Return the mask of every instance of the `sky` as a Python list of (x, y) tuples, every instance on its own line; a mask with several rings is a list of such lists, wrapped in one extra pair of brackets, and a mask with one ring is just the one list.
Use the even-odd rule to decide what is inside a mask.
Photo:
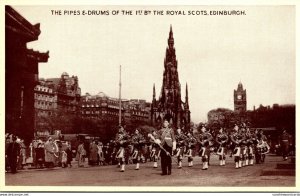
[[(237, 88), (240, 81), (247, 91), (247, 109), (252, 110), (254, 106), (280, 104), (295, 104), (296, 85), (295, 52), (295, 11), (293, 6), (253, 6), (231, 7), (203, 6), (144, 6), (140, 7), (126, 6), (12, 6), (32, 24), (41, 23), (39, 40), (29, 43), (27, 47), (43, 52), (50, 51), (50, 57), (47, 63), (41, 63), (39, 67), (39, 77), (46, 78), (60, 77), (63, 72), (78, 76), (81, 89), (83, 95), (87, 92), (91, 94), (102, 92), (112, 97), (118, 97), (119, 65), (122, 65), (122, 98), (152, 100), (152, 87), (155, 82), (157, 99), (161, 89), (164, 66), (164, 59), (170, 27), (172, 25), (174, 36), (176, 53), (183, 100), (185, 95), (185, 84), (188, 84), (191, 118), (194, 123), (207, 121), (207, 114), (211, 109), (222, 108), (234, 109), (233, 90)], [(133, 15), (98, 15), (94, 16), (82, 15), (52, 15), (50, 10), (80, 10), (109, 10), (133, 10)], [(246, 14), (237, 16), (187, 15), (189, 10), (204, 10), (208, 12), (216, 10), (244, 10)], [(185, 11), (185, 15), (153, 15), (154, 10), (172, 11), (170, 10)], [(150, 10), (152, 14), (146, 15), (135, 15), (135, 10)]]

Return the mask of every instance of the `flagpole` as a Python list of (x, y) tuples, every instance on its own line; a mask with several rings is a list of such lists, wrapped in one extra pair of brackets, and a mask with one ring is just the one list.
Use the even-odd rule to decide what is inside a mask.
[(119, 126), (121, 126), (121, 105), (122, 107), (121, 102), (121, 66), (120, 64), (119, 78)]

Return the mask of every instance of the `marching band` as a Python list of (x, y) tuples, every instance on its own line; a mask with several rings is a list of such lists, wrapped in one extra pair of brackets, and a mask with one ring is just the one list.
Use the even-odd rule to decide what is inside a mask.
[[(236, 169), (237, 169), (247, 166), (252, 166), (254, 163), (254, 159), (256, 159), (256, 163), (263, 163), (265, 159), (265, 154), (269, 152), (270, 148), (264, 135), (262, 130), (255, 131), (244, 124), (234, 126), (233, 130), (227, 130), (223, 127), (219, 127), (217, 133), (212, 133), (210, 129), (204, 125), (200, 125), (200, 134), (196, 129), (184, 132), (183, 129), (177, 129), (176, 134), (169, 125), (169, 121), (165, 120), (162, 129), (149, 133), (148, 136), (144, 135), (137, 128), (132, 135), (127, 134), (123, 127), (120, 127), (119, 131), (116, 136), (115, 144), (117, 148), (116, 158), (119, 160), (119, 164), (123, 173), (125, 170), (125, 162), (126, 152), (128, 152), (133, 164), (136, 164), (135, 170), (139, 170), (142, 157), (147, 157), (142, 149), (144, 147), (148, 148), (150, 161), (153, 161), (153, 168), (157, 168), (159, 158), (161, 161), (162, 175), (171, 175), (171, 165), (173, 157), (179, 169), (183, 169), (183, 162), (187, 156), (188, 167), (192, 167), (194, 164), (193, 162), (195, 155), (199, 155), (202, 161), (202, 170), (208, 170), (211, 153), (219, 157), (219, 166), (225, 166), (226, 162), (226, 155), (231, 153), (234, 159)], [(125, 150), (131, 146), (131, 150), (127, 151), (127, 150)]]

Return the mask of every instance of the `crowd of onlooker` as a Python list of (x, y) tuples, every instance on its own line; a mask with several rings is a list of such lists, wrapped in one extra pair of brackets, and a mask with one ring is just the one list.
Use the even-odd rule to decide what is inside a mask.
[(10, 170), (12, 173), (16, 173), (16, 170), (21, 170), (25, 168), (39, 168), (59, 166), (64, 167), (71, 166), (72, 156), (71, 145), (69, 142), (65, 142), (58, 140), (54, 142), (50, 136), (47, 141), (37, 140), (33, 140), (27, 147), (24, 143), (24, 140), (13, 134), (6, 134), (5, 147), (5, 170), (8, 171)]
[[(116, 157), (117, 150), (114, 144), (113, 140), (109, 142), (105, 145), (101, 142), (97, 140), (88, 140), (82, 139), (71, 145), (70, 141), (54, 140), (50, 136), (45, 142), (40, 139), (34, 140), (27, 146), (24, 144), (24, 140), (13, 134), (6, 134), (5, 147), (5, 168), (6, 172), (10, 171), (15, 174), (17, 170), (28, 169), (35, 169), (59, 167), (65, 168), (66, 167), (72, 167), (72, 162), (76, 164), (78, 167), (82, 167), (87, 164), (91, 166), (100, 165), (114, 165), (119, 163)], [(150, 149), (152, 147), (146, 144), (143, 149), (144, 151), (141, 161), (146, 162), (148, 157), (150, 160)], [(126, 162), (130, 164), (131, 162), (130, 156), (126, 157)], [(133, 151), (133, 147), (129, 146), (128, 151)], [(127, 156), (131, 154), (131, 152), (127, 152)]]

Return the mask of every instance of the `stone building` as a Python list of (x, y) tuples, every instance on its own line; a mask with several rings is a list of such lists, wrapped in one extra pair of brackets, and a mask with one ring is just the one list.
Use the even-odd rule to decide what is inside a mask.
[(80, 107), (79, 102), (80, 104), (81, 90), (79, 86), (77, 75), (70, 77), (65, 71), (60, 78), (56, 78), (40, 79), (39, 84), (35, 86), (34, 90), (35, 96), (35, 101), (34, 103), (36, 120), (35, 123), (35, 132), (43, 132), (47, 131), (50, 132), (54, 131), (48, 129), (57, 129), (63, 126), (58, 126), (58, 122), (50, 122), (55, 121), (60, 117), (70, 117), (78, 114)]
[(43, 53), (27, 48), (27, 43), (38, 40), (38, 38), (41, 32), (39, 23), (34, 25), (33, 25), (10, 6), (5, 6), (5, 128), (6, 132), (15, 134), (24, 139), (24, 140), (27, 145), (34, 137), (35, 112), (34, 107), (34, 89), (38, 82), (38, 67), (39, 63), (48, 61), (49, 56), (49, 52)]
[[(80, 105), (81, 109), (80, 112), (82, 117), (93, 118), (95, 118), (103, 120), (117, 120), (119, 117), (119, 99), (115, 98), (108, 97), (107, 95), (102, 92), (99, 92), (99, 93), (95, 95), (91, 95), (88, 93), (81, 97)], [(122, 118), (124, 118), (124, 108), (123, 104), (121, 109), (122, 113)]]
[(175, 128), (183, 128), (188, 131), (190, 124), (190, 115), (188, 95), (188, 87), (186, 83), (186, 90), (185, 101), (181, 101), (181, 85), (179, 80), (178, 67), (178, 62), (176, 58), (176, 52), (174, 46), (174, 40), (173, 33), (171, 25), (170, 29), (168, 41), (168, 46), (166, 49), (166, 53), (164, 61), (164, 67), (163, 80), (160, 97), (156, 100), (156, 95), (155, 84), (153, 87), (153, 98), (151, 108), (151, 121), (154, 126), (160, 126), (163, 120), (166, 119), (170, 120), (170, 121)]
[(127, 101), (124, 101), (123, 103), (125, 111), (125, 120), (127, 121), (131, 120), (136, 121), (140, 121), (147, 122), (147, 124), (150, 120), (150, 117), (151, 103), (145, 101), (147, 100), (136, 99), (131, 99)]
[[(86, 95), (81, 97), (81, 103), (80, 101), (81, 109), (80, 113), (82, 117), (93, 118), (109, 121), (114, 121), (118, 120), (119, 116), (119, 98), (113, 98), (108, 96), (102, 92), (92, 96), (87, 92)], [(149, 121), (150, 113), (150, 103), (148, 103), (144, 100), (133, 99), (129, 100), (124, 100), (124, 98), (121, 102), (122, 124), (125, 124), (131, 120), (145, 121), (145, 122)]]

